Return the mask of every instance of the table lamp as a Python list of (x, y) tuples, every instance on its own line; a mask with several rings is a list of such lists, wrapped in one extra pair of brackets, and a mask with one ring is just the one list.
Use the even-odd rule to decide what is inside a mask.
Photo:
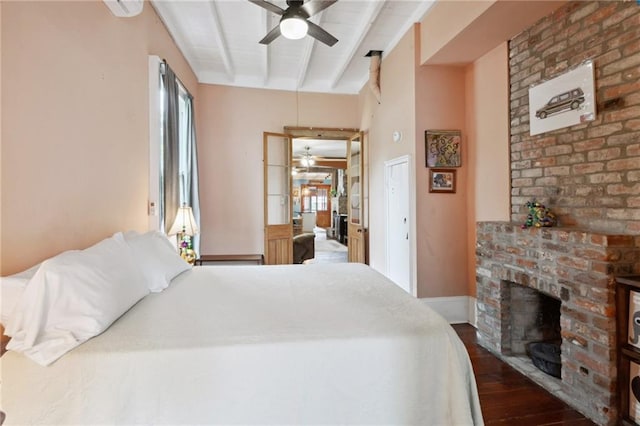
[(169, 235), (177, 235), (178, 250), (182, 258), (190, 264), (195, 264), (196, 256), (193, 246), (192, 237), (198, 233), (199, 229), (196, 223), (192, 208), (185, 204), (179, 208), (174, 222), (168, 234)]

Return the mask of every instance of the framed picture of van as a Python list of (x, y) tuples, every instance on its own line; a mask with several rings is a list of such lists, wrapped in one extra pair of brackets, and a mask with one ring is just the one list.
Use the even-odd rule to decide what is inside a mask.
[(529, 87), (530, 134), (534, 135), (590, 121), (595, 120), (596, 108), (594, 77), (594, 66), (593, 61), (589, 60), (557, 77)]

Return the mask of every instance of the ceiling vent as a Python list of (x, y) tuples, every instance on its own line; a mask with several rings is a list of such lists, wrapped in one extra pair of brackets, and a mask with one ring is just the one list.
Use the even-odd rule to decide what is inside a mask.
[(142, 0), (103, 0), (104, 2), (114, 15), (118, 17), (132, 17), (140, 14), (143, 9), (144, 1)]

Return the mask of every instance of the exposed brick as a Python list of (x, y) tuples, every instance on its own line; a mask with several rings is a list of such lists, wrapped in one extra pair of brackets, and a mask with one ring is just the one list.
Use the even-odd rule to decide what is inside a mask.
[(592, 174), (587, 177), (587, 181), (592, 184), (613, 183), (621, 182), (622, 178), (621, 174), (617, 172), (611, 173), (602, 173)]
[(585, 156), (581, 153), (576, 153), (578, 154), (566, 155), (562, 155), (555, 157), (556, 159), (556, 164), (558, 165), (562, 165), (579, 163), (583, 163), (585, 160)]
[(628, 8), (622, 8), (611, 17), (606, 19), (602, 24), (604, 28), (611, 26), (617, 25), (618, 24), (638, 11), (634, 11), (632, 8), (626, 7)]
[[(612, 62), (616, 61), (622, 57), (622, 55), (620, 51), (616, 49), (603, 53), (598, 56), (597, 63), (598, 66), (603, 66)], [(605, 81), (598, 81), (599, 87), (602, 87), (607, 85), (620, 83), (620, 73), (608, 76), (612, 78), (611, 82), (603, 79)], [(617, 83), (611, 83), (616, 81), (616, 75), (618, 80)]]
[(545, 176), (563, 176), (570, 175), (571, 169), (569, 166), (559, 166), (555, 167), (549, 167), (545, 169)]
[(613, 123), (611, 124), (603, 125), (592, 128), (589, 129), (588, 134), (589, 138), (595, 138), (603, 136), (607, 136), (620, 131), (623, 129), (623, 125), (620, 123)]
[[(485, 242), (486, 256), (478, 259), (478, 329), (483, 341), (498, 352), (511, 350), (511, 340), (503, 337), (505, 333), (517, 332), (517, 322), (513, 322), (509, 312), (518, 306), (518, 299), (511, 303), (509, 288), (515, 283), (550, 294), (562, 301), (560, 323), (561, 327), (563, 376), (559, 396), (570, 401), (584, 401), (584, 393), (600, 395), (591, 401), (600, 408), (607, 405), (613, 410), (615, 397), (616, 352), (615, 347), (615, 305), (612, 281), (606, 274), (623, 269), (612, 262), (623, 262), (625, 257), (621, 253), (633, 251), (636, 243), (640, 243), (640, 237), (586, 232), (553, 228), (522, 230), (513, 225), (496, 223), (482, 223), (477, 225), (478, 239)], [(502, 258), (507, 252), (511, 255), (509, 262), (484, 264), (486, 257)], [(518, 241), (517, 245), (494, 244), (494, 241)], [(603, 424), (615, 424), (615, 416), (608, 420), (599, 422)], [(488, 273), (500, 281), (485, 279)], [(517, 270), (508, 265), (515, 265), (523, 270)], [(510, 305), (512, 309), (507, 309), (504, 304)], [(554, 271), (553, 263), (558, 265)], [(491, 253), (492, 249), (500, 251)]]
[(618, 246), (625, 247), (634, 247), (635, 243), (634, 237), (629, 235), (607, 235), (606, 238), (606, 245), (610, 247), (614, 247)]
[[(634, 93), (640, 91), (640, 81), (630, 81), (632, 82), (625, 83), (611, 87), (610, 87), (605, 90), (603, 95), (605, 99), (611, 99), (616, 98)], [(624, 76), (624, 73), (620, 74)], [(628, 70), (625, 71), (628, 72)]]
[(617, 147), (613, 148), (598, 150), (593, 150), (588, 153), (587, 158), (588, 161), (600, 161), (614, 159), (620, 157), (621, 153), (621, 149)]
[[(599, 4), (594, 2), (584, 7), (578, 9), (569, 16), (569, 22), (573, 23), (585, 19), (586, 22), (590, 22), (584, 18), (590, 17), (588, 16), (596, 13), (595, 21), (603, 19), (606, 17), (611, 15), (613, 11), (609, 11), (603, 10), (598, 13)], [(592, 15), (591, 17), (592, 21), (594, 18)]]
[(621, 144), (624, 145), (628, 145), (634, 143), (640, 142), (640, 132), (628, 132), (620, 134), (607, 137), (607, 144), (612, 146)]
[[(610, 276), (626, 271), (640, 274), (640, 252), (640, 210), (640, 9), (634, 0), (592, 2), (570, 1), (549, 16), (540, 20), (509, 42), (510, 85), (511, 173), (517, 184), (527, 182), (526, 186), (511, 187), (511, 219), (517, 224), (522, 223), (526, 214), (524, 204), (535, 194), (551, 208), (563, 228), (525, 230), (518, 239), (523, 245), (503, 245), (524, 249), (521, 259), (511, 258), (510, 263), (494, 264), (492, 271), (502, 269), (502, 276), (517, 279), (562, 300), (561, 317), (563, 338), (572, 339), (562, 344), (563, 374), (560, 394), (584, 409), (597, 424), (616, 424), (616, 408), (615, 311)], [(529, 133), (529, 107), (528, 88), (523, 82), (537, 82), (559, 76), (586, 58), (594, 61), (597, 108), (595, 119), (532, 136)], [(491, 336), (500, 336), (501, 321), (478, 320), (479, 324), (487, 321)], [(503, 265), (524, 265), (532, 261), (531, 270), (523, 272), (507, 268)], [(506, 285), (491, 293), (494, 298), (500, 298)], [(492, 312), (507, 315), (497, 305)], [(505, 238), (521, 231), (516, 227)], [(584, 405), (586, 395), (592, 403)], [(560, 252), (560, 246), (571, 251)], [(575, 228), (592, 231), (576, 232)], [(496, 347), (503, 345), (498, 339)]]
[(625, 55), (632, 55), (636, 54), (640, 52), (640, 40), (634, 40), (634, 41), (625, 45), (623, 49), (622, 50), (622, 54)]
[(634, 144), (636, 145), (631, 145), (626, 147), (626, 154), (629, 156), (636, 156), (640, 155), (640, 144)]
[(617, 160), (613, 160), (608, 162), (607, 163), (606, 169), (610, 171), (623, 170), (631, 170), (640, 168), (640, 157), (636, 157), (634, 158), (630, 158)]
[(589, 151), (601, 148), (605, 143), (605, 138), (596, 138), (592, 139), (580, 141), (573, 144), (573, 149), (578, 152), (585, 151)]
[(553, 166), (557, 164), (557, 162), (556, 157), (543, 157), (545, 158), (540, 158), (535, 160), (532, 165), (532, 167), (540, 168), (544, 167)]
[(546, 148), (545, 149), (545, 155), (550, 156), (555, 156), (564, 154), (568, 154), (574, 151), (572, 145), (566, 144), (564, 145), (551, 146)]
[(620, 109), (606, 114), (606, 119), (610, 121), (620, 121), (640, 117), (640, 106), (632, 106), (632, 107)]
[(602, 67), (601, 71), (603, 75), (611, 74), (622, 71), (629, 68), (640, 65), (640, 55), (632, 55), (634, 56), (624, 57), (619, 60), (612, 63), (606, 65)]
[[(607, 213), (607, 217), (611, 219), (618, 220), (640, 220), (640, 210), (634, 209), (609, 209)], [(635, 194), (640, 194), (640, 188), (637, 193)]]
[(629, 120), (624, 123), (624, 130), (633, 131), (639, 131), (640, 129), (640, 119), (636, 119), (632, 120)]
[(610, 16), (614, 13), (617, 8), (615, 4), (609, 4), (609, 5), (602, 7), (597, 8), (584, 16), (584, 25), (589, 25), (597, 23)]
[(572, 170), (574, 174), (586, 174), (600, 172), (604, 170), (604, 163), (586, 163), (584, 164), (579, 164), (572, 166)]

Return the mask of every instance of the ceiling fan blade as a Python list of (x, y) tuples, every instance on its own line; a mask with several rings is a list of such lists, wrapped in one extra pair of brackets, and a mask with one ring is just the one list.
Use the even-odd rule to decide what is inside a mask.
[(258, 43), (267, 45), (277, 38), (277, 37), (281, 35), (281, 33), (279, 25), (276, 26)]
[(310, 17), (316, 14), (337, 2), (337, 0), (312, 0), (303, 4), (301, 7), (308, 15)]
[(329, 46), (333, 46), (339, 40), (316, 24), (310, 21), (307, 21), (308, 25), (308, 34), (314, 38)]
[(279, 15), (283, 15), (285, 12), (285, 10), (280, 8), (279, 6), (275, 5), (264, 0), (249, 0), (250, 2), (270, 11), (274, 13)]

